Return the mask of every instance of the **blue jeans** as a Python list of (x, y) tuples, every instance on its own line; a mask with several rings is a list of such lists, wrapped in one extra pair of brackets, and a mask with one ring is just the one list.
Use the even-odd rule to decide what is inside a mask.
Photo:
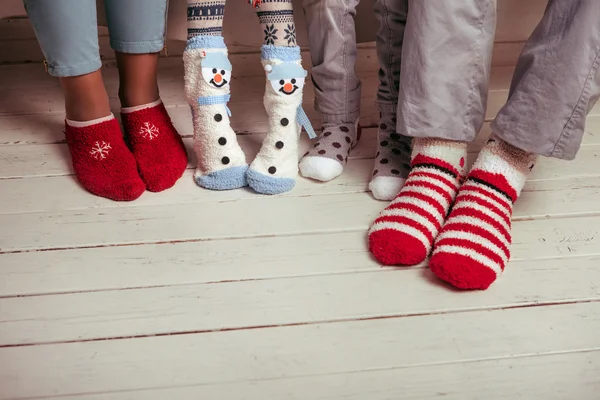
[[(100, 69), (101, 63), (99, 52), (96, 7), (96, 0), (23, 0), (26, 10), (47, 62), (49, 72), (52, 76), (65, 77), (84, 75)], [(168, 5), (168, 0), (104, 0), (110, 39), (110, 45), (114, 51), (131, 54), (143, 54), (160, 52), (164, 46)]]

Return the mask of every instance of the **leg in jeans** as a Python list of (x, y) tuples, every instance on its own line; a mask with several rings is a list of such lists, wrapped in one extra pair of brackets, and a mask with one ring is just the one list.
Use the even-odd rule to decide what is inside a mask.
[(238, 144), (236, 134), (230, 126), (230, 117), (227, 103), (230, 98), (230, 84), (232, 73), (232, 67), (222, 33), (222, 27), (225, 8), (225, 0), (188, 0), (188, 43), (183, 55), (185, 74), (184, 78), (186, 98), (192, 110), (194, 130), (194, 148), (198, 162), (194, 177), (197, 184), (202, 187), (214, 190), (226, 190), (239, 188), (246, 185), (246, 174), (248, 167), (244, 153)]
[(302, 94), (307, 72), (302, 68), (300, 50), (296, 42), (296, 33), (291, 0), (262, 0), (256, 11), (264, 38), (264, 43), (261, 49), (261, 61), (266, 73), (264, 103), (268, 118), (268, 131), (258, 154), (250, 166), (247, 175), (248, 184), (257, 192), (265, 194), (277, 194), (291, 190), (295, 185), (298, 169), (298, 151), (299, 137), (304, 126), (309, 136), (316, 136), (302, 107)]
[(399, 133), (415, 136), (411, 171), (400, 193), (382, 213), (370, 229), (369, 238), (370, 248), (377, 259), (386, 264), (414, 265), (423, 261), (429, 254), (457, 193), (466, 158), (466, 143), (474, 138), (483, 123), (493, 43), (496, 11), (494, 0), (450, 0), (431, 2), (409, 1), (409, 10), (402, 55), (403, 65), (401, 70), (397, 128)]
[(310, 50), (313, 65), (311, 76), (315, 92), (315, 108), (320, 112), (323, 126), (317, 141), (305, 155), (299, 165), (302, 174), (307, 177), (322, 181), (328, 181), (340, 175), (347, 161), (347, 154), (357, 142), (359, 134), (358, 120), (360, 115), (361, 83), (355, 72), (355, 66), (357, 54), (355, 28), (355, 17), (358, 0), (304, 0), (303, 5), (306, 18)]
[(115, 51), (119, 73), (119, 95), (122, 107), (121, 114), (126, 137), (136, 161), (140, 175), (149, 191), (158, 192), (173, 186), (182, 175), (187, 165), (187, 155), (180, 136), (175, 129), (159, 96), (157, 79), (158, 75), (158, 54), (164, 46), (167, 14), (167, 0), (105, 0), (105, 5), (111, 46)]
[(372, 179), (369, 184), (369, 188), (376, 199), (383, 200), (391, 200), (397, 195), (404, 183), (410, 169), (411, 139), (396, 132), (396, 112), (399, 94), (399, 84), (402, 54), (408, 10), (408, 0), (378, 0), (375, 5), (375, 12), (380, 24), (377, 36), (377, 53), (380, 65), (379, 74), (379, 84), (376, 103), (380, 112), (380, 120), (378, 125), (377, 152), (372, 173)]
[(96, 10), (95, 1), (87, 0), (24, 0), (24, 5), (45, 57), (50, 75), (58, 77), (62, 85), (65, 96), (65, 105), (67, 118), (71, 120), (86, 121), (108, 116), (110, 112), (108, 99), (99, 69), (102, 65), (99, 54)]
[(600, 95), (600, 24), (600, 2), (593, 0), (550, 0), (544, 15), (522, 52), (515, 71), (508, 101), (499, 113), (491, 127), (494, 134), (482, 151), (458, 194), (453, 210), (436, 242), (430, 265), (436, 275), (457, 287), (465, 289), (485, 289), (502, 273), (509, 259), (510, 234), (512, 209), (536, 160), (537, 154), (573, 160), (581, 143), (586, 115)]
[(145, 186), (138, 174), (135, 160), (125, 144), (120, 127), (110, 110), (107, 96), (100, 71), (101, 64), (98, 50), (96, 5), (94, 0), (25, 0), (24, 4), (41, 47), (47, 61), (49, 74), (59, 77), (65, 95), (66, 121), (65, 131), (75, 173), (79, 181), (86, 190), (99, 196), (121, 201), (134, 200), (144, 192)]

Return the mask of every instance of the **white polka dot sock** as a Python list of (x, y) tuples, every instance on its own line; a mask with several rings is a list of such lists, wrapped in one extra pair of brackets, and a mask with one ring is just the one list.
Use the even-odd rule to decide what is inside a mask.
[(358, 121), (354, 123), (328, 124), (323, 125), (322, 131), (317, 140), (309, 151), (305, 153), (299, 165), (300, 170), (303, 176), (321, 181), (329, 181), (335, 178), (341, 174), (348, 160), (348, 156), (350, 151), (356, 144), (360, 135), (360, 127)]
[[(247, 179), (250, 186), (256, 191), (263, 194), (277, 194), (291, 190), (295, 185), (298, 169), (298, 148), (299, 138), (302, 128), (300, 122), (304, 123), (308, 121), (304, 112), (301, 107), (302, 101), (302, 91), (307, 73), (301, 66), (300, 47), (284, 47), (263, 45), (262, 50), (262, 60), (267, 76), (264, 103), (269, 121), (269, 129), (259, 153), (248, 170)], [(312, 131), (309, 123), (307, 130)]]
[(200, 35), (189, 39), (183, 58), (185, 70), (185, 93), (192, 110), (194, 129), (194, 149), (198, 159), (198, 164), (194, 177), (197, 184), (202, 187), (215, 190), (225, 190), (239, 188), (247, 185), (246, 174), (248, 167), (245, 156), (237, 141), (236, 134), (230, 126), (228, 103), (230, 95), (231, 65), (227, 57), (227, 51), (223, 38), (219, 36)]
[(368, 186), (374, 197), (379, 200), (392, 200), (397, 196), (405, 182), (410, 170), (410, 159), (412, 148), (412, 139), (403, 135), (398, 134), (395, 129), (396, 121), (395, 114), (382, 114), (380, 121), (378, 132), (378, 147), (373, 169), (372, 179)]

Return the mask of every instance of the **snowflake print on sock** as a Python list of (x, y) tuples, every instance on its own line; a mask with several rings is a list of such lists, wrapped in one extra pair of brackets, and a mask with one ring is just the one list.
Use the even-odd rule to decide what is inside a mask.
[(96, 160), (101, 160), (105, 159), (108, 155), (111, 148), (110, 144), (103, 141), (96, 141), (95, 145), (91, 149), (90, 153)]
[(284, 29), (284, 30), (286, 34), (284, 38), (288, 43), (288, 45), (296, 45), (296, 32), (295, 25), (293, 24), (287, 24), (287, 28)]
[(139, 134), (145, 138), (151, 140), (158, 136), (159, 134), (159, 129), (155, 126), (149, 122), (145, 122), (141, 128)]
[(275, 35), (278, 31), (279, 30), (274, 27), (274, 24), (269, 25), (265, 25), (265, 31), (264, 29), (265, 36), (264, 40), (267, 45), (274, 45), (275, 41), (279, 38)]

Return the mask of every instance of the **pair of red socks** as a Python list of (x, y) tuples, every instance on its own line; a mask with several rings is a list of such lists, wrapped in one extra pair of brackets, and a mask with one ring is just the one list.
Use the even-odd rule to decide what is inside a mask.
[(66, 121), (66, 138), (71, 155), (75, 173), (79, 181), (86, 190), (96, 195), (118, 201), (131, 201), (137, 199), (146, 190), (157, 192), (170, 188), (181, 177), (187, 166), (187, 154), (181, 138), (174, 127), (162, 102), (158, 101), (147, 105), (122, 110), (122, 120), (125, 137), (117, 120), (112, 115), (92, 121), (82, 122)]
[(503, 271), (510, 258), (511, 222), (513, 207), (536, 160), (536, 156), (516, 148), (496, 137), (491, 137), (463, 182), (467, 143), (437, 139), (415, 139), (412, 157), (412, 168), (404, 185), (399, 194), (375, 221), (369, 232), (370, 250), (378, 260), (387, 265), (413, 265), (421, 263), (431, 254), (429, 265), (436, 276), (460, 289), (486, 289)]

